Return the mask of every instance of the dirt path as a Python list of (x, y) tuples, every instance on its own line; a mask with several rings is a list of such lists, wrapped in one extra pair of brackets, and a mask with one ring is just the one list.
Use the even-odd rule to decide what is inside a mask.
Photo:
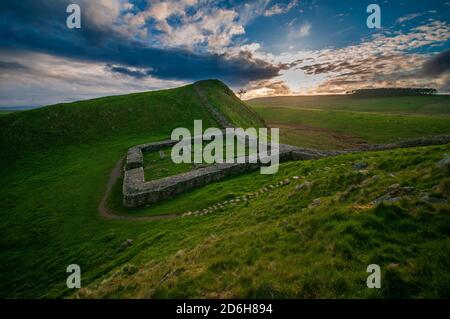
[(152, 221), (164, 219), (170, 219), (175, 218), (180, 216), (176, 214), (166, 214), (155, 216), (132, 216), (122, 215), (118, 214), (109, 208), (107, 206), (107, 200), (109, 197), (113, 186), (123, 173), (123, 163), (126, 157), (124, 156), (118, 160), (115, 166), (110, 175), (107, 185), (106, 189), (103, 195), (100, 203), (98, 207), (98, 212), (103, 218), (115, 220), (132, 221)]

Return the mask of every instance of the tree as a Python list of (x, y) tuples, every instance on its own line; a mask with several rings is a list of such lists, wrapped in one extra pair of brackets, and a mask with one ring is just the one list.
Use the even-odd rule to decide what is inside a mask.
[(247, 93), (247, 91), (241, 88), (237, 93), (239, 96), (239, 98), (242, 98), (243, 95)]

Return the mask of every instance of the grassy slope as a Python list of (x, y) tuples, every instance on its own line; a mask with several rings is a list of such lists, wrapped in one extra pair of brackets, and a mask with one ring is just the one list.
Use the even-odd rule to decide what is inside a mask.
[[(171, 221), (174, 228), (182, 232), (182, 244), (164, 257), (154, 258), (160, 251), (175, 248), (167, 237), (174, 234), (162, 231), (159, 238), (148, 237), (136, 242), (136, 248), (142, 251), (127, 263), (81, 291), (78, 296), (87, 297), (272, 297), (450, 297), (450, 276), (448, 269), (450, 262), (450, 214), (448, 197), (450, 188), (450, 166), (440, 167), (437, 163), (450, 152), (450, 145), (348, 155), (314, 161), (294, 162), (282, 164), (278, 175), (266, 176), (254, 173), (213, 184), (195, 192), (191, 199), (203, 196), (212, 196), (212, 200), (222, 200), (222, 194), (245, 193), (294, 175), (302, 177), (298, 180), (253, 199), (205, 216), (187, 217)], [(372, 262), (382, 267), (382, 289), (367, 289), (365, 281), (368, 275), (366, 268)], [(388, 187), (397, 184), (402, 187), (414, 186), (412, 190), (395, 195), (400, 199), (394, 203), (371, 204), (373, 200), (387, 193)], [(351, 166), (360, 161), (366, 162), (369, 167), (361, 172)], [(313, 183), (312, 187), (296, 192), (296, 185), (307, 181)], [(426, 192), (438, 199), (434, 203), (421, 199)], [(317, 198), (321, 201), (316, 207), (309, 207)], [(183, 198), (174, 201), (174, 205), (183, 205)]]
[(334, 95), (328, 96), (295, 96), (259, 98), (247, 101), (250, 105), (263, 106), (284, 106), (304, 108), (339, 110), (366, 112), (396, 113), (401, 114), (450, 114), (450, 96), (421, 96), (399, 97), (373, 98), (356, 98), (344, 95)]
[(221, 82), (216, 80), (203, 81), (198, 82), (211, 103), (221, 111), (231, 122), (236, 124), (239, 127), (247, 128), (248, 127), (265, 127), (264, 122), (260, 116), (254, 110), (237, 98), (233, 92)]
[(405, 138), (450, 133), (450, 96), (380, 98), (360, 99), (344, 96), (317, 96), (315, 97), (283, 97), (256, 99), (249, 102), (253, 105), (260, 115), (268, 122), (269, 126), (282, 128), (281, 137), (282, 142), (309, 147), (318, 147), (326, 149), (337, 149), (353, 147), (366, 143), (386, 143)]
[(57, 297), (72, 293), (65, 288), (66, 266), (72, 263), (80, 264), (83, 274), (83, 284), (87, 284), (107, 269), (121, 264), (138, 251), (133, 248), (125, 251), (119, 249), (120, 243), (129, 238), (150, 238), (166, 232), (170, 244), (158, 254), (163, 255), (179, 248), (179, 242), (183, 232), (173, 233), (173, 224), (162, 222), (144, 223), (105, 221), (98, 216), (97, 207), (110, 173), (116, 162), (130, 146), (168, 138), (174, 127), (192, 128), (194, 119), (203, 119), (205, 126), (216, 125), (201, 105), (191, 85), (179, 89), (111, 97), (46, 107), (39, 109), (10, 114), (0, 117), (0, 146), (2, 150), (0, 158), (0, 219), (0, 297)]
[[(143, 153), (144, 161), (144, 172), (146, 181), (158, 179), (190, 171), (194, 167), (192, 163), (181, 163), (177, 164), (172, 161), (171, 152), (173, 148), (169, 147), (161, 150), (164, 154), (162, 159), (160, 152)], [(251, 154), (255, 154), (257, 150), (252, 148), (249, 153), (244, 144), (236, 140), (233, 143), (224, 142), (222, 149), (220, 149), (214, 155), (221, 159), (230, 159)], [(202, 150), (198, 150), (196, 154), (203, 154), (204, 148), (209, 143), (204, 143)], [(195, 149), (191, 149), (191, 161), (193, 161)], [(202, 167), (213, 164), (204, 162), (200, 166)], [(199, 167), (199, 164), (195, 165)]]
[(64, 104), (60, 104), (9, 115), (2, 118), (0, 125), (0, 146), (8, 148), (12, 152), (21, 153), (25, 148), (28, 152), (55, 147), (64, 147), (68, 145), (82, 145), (94, 143), (109, 142), (116, 139), (139, 137), (168, 137), (175, 126), (192, 127), (194, 118), (205, 118), (205, 125), (215, 125), (200, 105), (200, 101), (191, 86), (176, 89), (109, 97)]
[[(0, 297), (55, 297), (68, 296), (74, 292), (65, 287), (67, 264), (76, 263), (81, 266), (83, 288), (111, 271), (122, 270), (124, 277), (117, 280), (119, 284), (138, 269), (134, 266), (150, 263), (158, 266), (154, 271), (163, 271), (169, 262), (187, 253), (199, 267), (186, 278), (172, 290), (162, 286), (158, 291), (148, 291), (147, 296), (179, 295), (184, 293), (177, 291), (196, 278), (196, 270), (200, 276), (193, 289), (208, 284), (224, 284), (230, 272), (237, 273), (232, 263), (260, 261), (254, 281), (243, 266), (243, 276), (233, 275), (229, 289), (221, 289), (229, 294), (258, 296), (274, 294), (271, 281), (278, 277), (276, 270), (289, 273), (290, 267), (271, 267), (272, 257), (297, 249), (300, 238), (295, 232), (285, 243), (277, 240), (284, 240), (284, 218), (318, 194), (314, 193), (304, 199), (292, 198), (287, 208), (268, 199), (259, 201), (253, 206), (228, 211), (222, 216), (207, 216), (195, 218), (147, 222), (106, 221), (98, 216), (97, 207), (110, 172), (118, 158), (124, 155), (128, 146), (166, 138), (173, 128), (179, 126), (191, 127), (193, 119), (203, 118), (207, 125), (214, 123), (200, 106), (190, 86), (180, 89), (107, 98), (48, 107), (5, 116), (0, 119), (0, 144), (2, 151), (0, 162), (0, 261)], [(190, 193), (181, 195), (176, 200), (161, 204), (180, 209), (185, 204), (203, 206), (212, 202), (254, 190), (273, 180), (295, 172), (299, 174), (317, 165), (330, 165), (311, 162), (304, 167), (293, 163), (284, 164), (279, 175), (263, 177), (258, 174), (248, 175), (222, 183), (216, 183)], [(428, 208), (424, 211), (438, 215), (434, 223), (422, 233), (411, 232), (406, 228), (404, 236), (430, 236), (419, 238), (417, 245), (430, 245), (434, 257), (442, 261), (432, 263), (423, 276), (421, 271), (416, 279), (427, 283), (422, 293), (430, 295), (437, 286), (428, 274), (442, 274), (435, 277), (448, 287), (448, 280), (439, 269), (447, 262), (440, 252), (446, 243), (441, 234), (448, 225), (441, 210)], [(207, 250), (206, 261), (212, 265), (205, 274), (195, 252), (208, 247), (208, 242), (218, 245), (214, 238), (226, 239), (222, 244), (231, 243), (224, 251)], [(140, 288), (124, 282), (110, 291), (99, 290), (96, 295), (144, 295)], [(312, 287), (309, 296), (318, 295), (326, 290), (314, 287), (318, 282), (307, 280), (303, 283)], [(436, 161), (448, 148), (426, 153), (430, 163)], [(314, 239), (318, 248), (308, 254), (311, 258), (325, 246), (320, 236)], [(119, 245), (128, 238), (135, 240), (133, 246), (122, 250)], [(423, 258), (422, 247), (413, 247), (414, 258)], [(351, 281), (354, 274), (347, 271), (339, 281)], [(321, 225), (304, 220), (301, 227), (317, 227)], [(280, 203), (290, 194), (279, 189)], [(401, 242), (397, 242), (394, 253), (407, 247)], [(221, 263), (220, 259), (225, 253), (231, 258), (229, 262)], [(198, 291), (186, 289), (184, 294), (201, 295)], [(148, 276), (149, 281), (164, 277), (157, 274)], [(437, 294), (449, 296), (445, 290), (438, 287)], [(358, 295), (357, 291), (349, 288), (348, 295)], [(374, 240), (384, 240), (382, 231)], [(212, 285), (210, 290), (221, 291), (220, 287)], [(357, 267), (359, 278), (366, 274)], [(322, 228), (323, 233), (328, 235), (330, 228)], [(244, 260), (239, 258), (240, 251), (246, 255)], [(333, 185), (346, 186), (333, 180)], [(189, 262), (178, 268), (190, 267)], [(241, 240), (229, 241), (236, 236)], [(383, 227), (395, 227), (387, 223)], [(431, 176), (436, 181), (442, 178)], [(294, 224), (286, 229), (298, 227)], [(212, 279), (219, 273), (218, 280)]]

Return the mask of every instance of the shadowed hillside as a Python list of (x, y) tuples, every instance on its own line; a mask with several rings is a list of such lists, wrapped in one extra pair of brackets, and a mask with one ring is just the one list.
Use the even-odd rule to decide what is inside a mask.
[[(148, 227), (149, 223), (128, 223), (126, 226), (101, 219), (98, 215), (97, 208), (106, 186), (107, 179), (116, 162), (134, 145), (167, 139), (175, 127), (185, 127), (192, 129), (194, 120), (203, 119), (204, 128), (217, 125), (190, 84), (181, 88), (101, 98), (78, 102), (54, 105), (17, 113), (11, 113), (0, 116), (0, 146), (2, 150), (0, 158), (0, 210), (1, 214), (0, 233), (0, 296), (5, 297), (33, 297), (46, 296), (55, 297), (72, 293), (65, 288), (66, 266), (71, 263), (79, 263), (83, 270), (85, 283), (102, 274), (105, 270), (130, 258), (136, 253), (131, 249), (124, 252), (117, 249), (126, 238), (136, 238), (144, 233), (166, 231), (175, 225), (158, 226), (158, 221)], [(258, 116), (251, 112), (246, 105), (235, 98), (230, 89), (218, 81), (204, 81), (200, 83), (212, 100), (219, 101), (226, 95), (227, 102), (219, 106), (222, 110), (229, 105), (230, 119), (235, 125), (261, 123)], [(179, 242), (178, 234), (174, 234), (174, 242)], [(253, 120), (246, 116), (254, 116)]]
[[(191, 84), (180, 88), (165, 90), (107, 97), (71, 103), (59, 104), (22, 112), (5, 114), (0, 117), (0, 147), (9, 151), (3, 154), (16, 154), (25, 150), (29, 151), (40, 150), (47, 148), (94, 143), (108, 142), (112, 139), (118, 139), (136, 137), (156, 137), (167, 138), (175, 127), (193, 127), (193, 119), (203, 119), (203, 128), (219, 126), (203, 104)], [(218, 80), (209, 80), (197, 82), (207, 95), (213, 105), (225, 114), (231, 123), (240, 127), (261, 127), (263, 123), (259, 115), (238, 99), (230, 89)]]

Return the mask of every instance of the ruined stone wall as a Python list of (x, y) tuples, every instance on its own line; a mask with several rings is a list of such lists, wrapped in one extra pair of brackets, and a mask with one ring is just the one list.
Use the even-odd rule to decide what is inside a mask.
[[(136, 207), (147, 206), (160, 201), (174, 197), (176, 195), (207, 184), (244, 173), (256, 170), (262, 166), (261, 161), (253, 162), (254, 156), (246, 156), (235, 160), (235, 163), (220, 163), (197, 169), (181, 174), (160, 179), (146, 182), (144, 177), (143, 158), (143, 152), (152, 152), (175, 145), (177, 141), (168, 140), (161, 142), (140, 145), (130, 148), (127, 155), (124, 175), (123, 190), (123, 203), (125, 207)], [(280, 162), (291, 160), (292, 158), (291, 154), (293, 150), (302, 150), (300, 149), (292, 146), (280, 144), (279, 151), (279, 156)], [(306, 154), (311, 150), (303, 150)]]
[[(177, 141), (168, 140), (160, 142), (140, 145), (130, 148), (127, 155), (124, 175), (123, 190), (123, 203), (125, 207), (138, 207), (147, 206), (173, 197), (179, 194), (207, 184), (244, 173), (256, 170), (262, 166), (261, 162), (251, 163), (247, 156), (244, 163), (231, 163), (216, 164), (181, 174), (157, 180), (146, 182), (144, 178), (143, 159), (142, 151), (147, 152), (157, 151), (163, 148), (173, 146)], [(388, 150), (388, 149), (446, 144), (450, 142), (450, 135), (445, 135), (436, 137), (412, 139), (395, 143), (369, 146), (351, 150), (339, 151), (327, 151), (301, 148), (288, 145), (280, 144), (279, 151), (280, 162), (295, 160), (306, 160), (315, 159), (349, 153), (368, 151)]]

